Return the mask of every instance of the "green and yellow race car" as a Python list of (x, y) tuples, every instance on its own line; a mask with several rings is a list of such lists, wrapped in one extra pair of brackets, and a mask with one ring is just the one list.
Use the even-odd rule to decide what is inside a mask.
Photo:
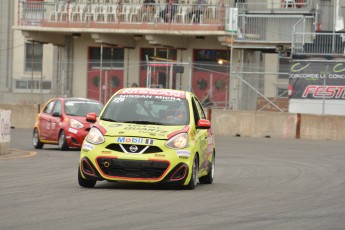
[(215, 168), (215, 144), (210, 121), (206, 117), (204, 110), (196, 96), (191, 92), (167, 89), (137, 88), (124, 88), (115, 93), (109, 100), (98, 118), (94, 112), (87, 115), (86, 120), (94, 123), (84, 141), (81, 149), (78, 173), (79, 186), (93, 188), (98, 180), (152, 183), (166, 183), (189, 189), (194, 189), (198, 183), (209, 184), (213, 183)]

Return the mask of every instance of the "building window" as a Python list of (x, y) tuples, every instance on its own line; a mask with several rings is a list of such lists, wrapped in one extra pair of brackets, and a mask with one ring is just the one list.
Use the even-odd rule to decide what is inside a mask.
[(43, 44), (39, 43), (26, 43), (25, 46), (25, 71), (30, 72), (34, 71), (35, 72), (41, 72), (42, 70), (42, 64), (43, 48)]
[(29, 79), (14, 79), (15, 91), (18, 92), (29, 92), (32, 90), (35, 92), (41, 92), (39, 91), (43, 90), (43, 92), (50, 92), (50, 91), (52, 87), (52, 82), (50, 81), (42, 81), (38, 79), (33, 80)]
[(290, 66), (290, 62), (289, 58), (285, 58), (281, 57), (279, 59), (279, 73), (282, 73), (280, 74), (279, 74), (278, 78), (281, 79), (288, 79), (289, 77)]
[(210, 50), (204, 49), (200, 50), (196, 49), (193, 54), (194, 60), (194, 68), (195, 68), (199, 71), (210, 71), (224, 72), (224, 73), (228, 72), (229, 67), (230, 55), (230, 51), (228, 50)]
[(101, 61), (101, 47), (92, 47), (89, 49), (90, 55), (90, 67), (94, 69), (99, 69), (102, 65), (102, 68), (106, 68), (110, 69), (117, 68), (123, 68), (124, 66), (124, 48), (103, 47), (103, 57)]
[(277, 87), (277, 93), (276, 97), (283, 98), (287, 98), (288, 96), (288, 89), (283, 87)]
[(146, 65), (147, 57), (149, 61), (165, 62), (163, 61), (169, 62), (169, 60), (173, 60), (176, 61), (177, 57), (177, 51), (176, 49), (160, 48), (142, 48), (141, 51), (140, 58), (142, 65), (141, 64), (141, 69), (146, 69), (147, 67), (147, 63)]

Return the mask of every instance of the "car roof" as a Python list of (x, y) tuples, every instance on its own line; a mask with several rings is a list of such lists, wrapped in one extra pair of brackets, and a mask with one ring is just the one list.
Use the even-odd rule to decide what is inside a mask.
[(143, 95), (162, 96), (171, 97), (186, 98), (187, 95), (191, 93), (186, 91), (180, 90), (171, 89), (153, 88), (140, 88), (134, 87), (136, 88), (125, 88), (117, 92), (117, 94), (122, 94)]
[(55, 99), (61, 99), (65, 101), (91, 101), (100, 103), (99, 101), (92, 99), (80, 97), (60, 97)]

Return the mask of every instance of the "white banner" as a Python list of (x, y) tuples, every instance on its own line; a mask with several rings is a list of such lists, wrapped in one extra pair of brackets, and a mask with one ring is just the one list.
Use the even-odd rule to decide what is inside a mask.
[(234, 32), (236, 33), (238, 29), (238, 8), (228, 8), (228, 21), (225, 28), (227, 32)]
[(11, 111), (9, 110), (0, 110), (0, 143), (3, 143), (10, 142), (10, 129), (11, 125), (10, 121), (11, 115)]
[(335, 31), (339, 31), (344, 29), (344, 20), (342, 14), (342, 12), (339, 0), (336, 0), (335, 11), (335, 28), (334, 26)]

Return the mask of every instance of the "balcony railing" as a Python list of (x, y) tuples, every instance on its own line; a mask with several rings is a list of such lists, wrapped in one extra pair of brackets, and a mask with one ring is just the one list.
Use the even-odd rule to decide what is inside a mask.
[(313, 33), (294, 33), (293, 36), (292, 54), (299, 55), (320, 55), (324, 56), (327, 55), (334, 55), (345, 56), (345, 33), (320, 32), (315, 32)]
[(239, 14), (238, 25), (239, 30), (237, 38), (239, 42), (240, 40), (257, 42), (260, 41), (278, 43), (292, 43), (292, 37), (291, 35), (294, 29), (294, 25), (298, 22), (303, 19), (305, 20), (305, 24), (309, 27), (314, 24), (314, 17), (310, 16), (306, 17), (302, 15), (279, 15), (269, 14), (265, 15), (245, 14)]
[(293, 30), (292, 35), (292, 46), (291, 51), (293, 55), (319, 55), (323, 56), (327, 55), (344, 56), (345, 54), (345, 33), (338, 32), (324, 31), (317, 31), (318, 26), (314, 23), (311, 24), (307, 19), (308, 18), (303, 18), (296, 23)]
[(193, 30), (193, 28), (197, 28), (201, 30), (224, 30), (225, 6), (218, 4), (206, 4), (196, 8), (189, 4), (149, 4), (125, 3), (101, 3), (67, 2), (59, 1), (55, 3), (43, 2), (28, 2), (20, 1), (20, 5), (18, 15), (18, 24), (22, 26), (57, 27), (80, 28), (95, 28), (140, 29), (169, 29), (174, 30), (177, 28), (170, 25), (179, 25), (179, 30)]
[(283, 12), (287, 13), (291, 12), (295, 13), (301, 11), (310, 11), (313, 7), (310, 0), (247, 0), (245, 1), (238, 1), (237, 6), (240, 10), (240, 12), (277, 12), (281, 13)]
[[(123, 31), (133, 30), (136, 33), (146, 30), (174, 31), (185, 31), (188, 33), (195, 31), (223, 33), (225, 31), (226, 25), (229, 21), (228, 8), (235, 6), (235, 3), (227, 1), (226, 4), (209, 4), (201, 6), (197, 9), (193, 8), (193, 4), (163, 4), (159, 3), (155, 4), (121, 3), (118, 1), (112, 1), (112, 3), (85, 3), (84, 1), (74, 2), (59, 1), (55, 3), (49, 2), (30, 2), (18, 0), (20, 4), (18, 12), (18, 24), (21, 26), (35, 26), (48, 29), (53, 28), (75, 29), (90, 29), (124, 29)], [(239, 10), (238, 19), (238, 31), (236, 38), (239, 42), (244, 41), (286, 43), (291, 43), (293, 27), (299, 21), (303, 19), (309, 27), (313, 24), (313, 16), (306, 17), (302, 14), (250, 14), (243, 11)], [(245, 3), (237, 3), (237, 7), (243, 7), (252, 9), (263, 10), (273, 7), (275, 9), (290, 10), (291, 7), (285, 4), (287, 0), (260, 0), (256, 1), (250, 0), (246, 0)], [(307, 8), (310, 7), (309, 0), (292, 1), (293, 9)], [(311, 30), (304, 30), (298, 32), (308, 32)]]

